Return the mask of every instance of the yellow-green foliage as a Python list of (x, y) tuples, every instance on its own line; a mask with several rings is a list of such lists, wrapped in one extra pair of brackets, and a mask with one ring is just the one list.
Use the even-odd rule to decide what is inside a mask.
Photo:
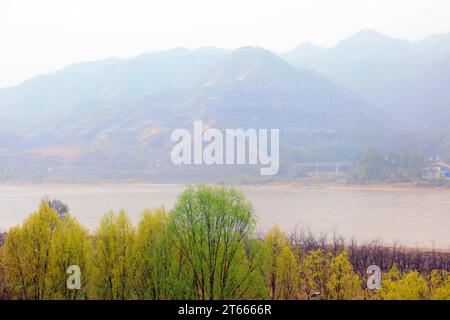
[(450, 300), (450, 272), (443, 270), (433, 270), (430, 275), (429, 280), (431, 290), (432, 300)]
[(10, 286), (13, 290), (16, 298), (21, 299), (72, 299), (77, 298), (76, 294), (67, 290), (66, 283), (67, 277), (66, 270), (69, 265), (78, 265), (86, 276), (89, 268), (90, 244), (88, 233), (70, 214), (59, 220), (56, 211), (50, 208), (47, 203), (43, 202), (38, 211), (30, 215), (21, 226), (10, 229), (5, 245), (3, 255), (3, 261)]
[(325, 253), (319, 249), (310, 252), (301, 262), (300, 266), (299, 279), (300, 287), (307, 299), (309, 299), (313, 293), (317, 292), (320, 293), (320, 298), (325, 299), (328, 295), (328, 287), (327, 285), (329, 277), (329, 267), (332, 257), (330, 253)]
[(133, 277), (132, 279), (133, 291), (138, 299), (164, 299), (169, 298), (168, 285), (168, 276), (171, 272), (171, 262), (176, 259), (167, 237), (167, 226), (169, 223), (169, 216), (163, 208), (152, 211), (147, 209), (142, 214), (141, 220), (138, 225), (134, 243), (132, 258)]
[[(65, 215), (55, 232), (53, 240), (51, 244), (50, 253), (50, 259), (49, 263), (50, 269), (48, 284), (50, 291), (49, 298), (56, 299), (68, 299), (87, 298), (87, 289), (89, 286), (90, 264), (90, 260), (92, 256), (92, 249), (90, 240), (88, 230), (78, 223), (75, 218), (69, 215)], [(68, 276), (66, 272), (67, 268), (72, 265), (79, 266), (81, 271), (81, 291), (77, 290), (68, 290), (66, 282)]]
[(129, 218), (122, 209), (116, 216), (112, 211), (105, 215), (101, 221), (99, 227), (96, 231), (94, 237), (94, 257), (93, 261), (94, 271), (93, 275), (94, 279), (96, 297), (103, 299), (110, 299), (121, 300), (131, 298), (132, 286), (132, 252), (135, 230), (131, 223)]
[(390, 275), (383, 281), (382, 288), (379, 292), (379, 298), (385, 300), (424, 300), (429, 299), (430, 295), (430, 289), (425, 279), (417, 272), (411, 272), (401, 277), (397, 281), (393, 280), (392, 274)]
[(189, 188), (180, 196), (178, 203), (172, 212), (170, 230), (176, 248), (185, 262), (184, 268), (191, 280), (191, 286), (188, 290), (194, 295), (190, 298), (201, 299), (239, 299), (248, 293), (251, 280), (257, 270), (251, 258), (254, 254), (246, 251), (252, 247), (247, 246), (252, 235), (255, 223), (252, 206), (244, 197), (242, 193), (222, 186), (210, 187), (203, 185)]
[(429, 299), (436, 300), (450, 300), (450, 273), (445, 270), (433, 270), (426, 279), (417, 272), (410, 272), (405, 274), (401, 274), (396, 266), (394, 265), (389, 272), (384, 275), (382, 288), (375, 296), (375, 298), (387, 300), (425, 300)]
[(434, 290), (432, 297), (433, 300), (450, 300), (450, 278), (447, 278), (439, 287)]
[(305, 255), (300, 256), (298, 279), (298, 285), (303, 298), (310, 299), (313, 293), (321, 299), (341, 300), (354, 299), (359, 299), (361, 296), (361, 282), (359, 278), (355, 273), (351, 264), (348, 259), (347, 253), (343, 252), (334, 257), (329, 253), (320, 249), (312, 251)]
[(329, 271), (329, 275), (327, 287), (328, 299), (335, 300), (346, 300), (358, 298), (361, 291), (361, 282), (358, 276), (354, 272), (352, 266), (348, 260), (348, 256), (346, 252), (343, 252), (333, 258), (330, 264)]
[[(144, 211), (136, 229), (123, 209), (117, 214), (110, 212), (103, 217), (97, 230), (92, 234), (69, 214), (59, 217), (55, 211), (45, 202), (20, 225), (9, 230), (4, 246), (0, 250), (0, 295), (19, 299), (308, 299), (312, 298), (340, 300), (368, 298), (390, 300), (420, 300), (427, 299), (450, 300), (450, 273), (443, 270), (435, 270), (425, 276), (415, 272), (401, 273), (395, 265), (383, 275), (382, 288), (375, 292), (363, 291), (362, 281), (355, 273), (346, 251), (333, 254), (328, 250), (321, 249), (304, 251), (298, 246), (293, 246), (278, 226), (270, 230), (263, 239), (258, 239), (254, 233), (255, 221), (252, 208), (240, 192), (222, 186), (211, 187), (203, 186), (188, 188), (180, 197), (174, 209), (168, 213), (163, 208)], [(67, 290), (67, 268), (74, 264), (81, 268), (81, 290)]]
[(297, 292), (298, 270), (295, 256), (290, 246), (287, 238), (277, 225), (272, 230), (268, 232), (265, 239), (265, 243), (267, 258), (267, 266), (266, 277), (269, 283), (270, 299), (295, 299), (297, 296)]

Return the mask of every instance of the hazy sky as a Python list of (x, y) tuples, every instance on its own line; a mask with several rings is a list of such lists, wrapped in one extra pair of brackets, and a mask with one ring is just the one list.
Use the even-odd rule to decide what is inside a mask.
[(112, 56), (129, 57), (145, 52), (183, 46), (191, 48), (206, 46), (233, 48), (245, 45), (255, 45), (278, 51), (288, 50), (300, 43), (308, 41), (324, 46), (332, 46), (342, 39), (364, 28), (371, 28), (388, 35), (413, 40), (420, 39), (434, 33), (450, 32), (450, 0), (250, 0), (121, 0), (0, 0), (0, 87), (13, 85), (38, 74), (55, 70), (65, 65), (81, 61), (101, 59)]

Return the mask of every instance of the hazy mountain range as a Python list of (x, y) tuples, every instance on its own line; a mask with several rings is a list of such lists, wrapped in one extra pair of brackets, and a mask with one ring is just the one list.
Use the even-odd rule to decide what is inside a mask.
[[(302, 44), (293, 50), (283, 55), (286, 60), (296, 66), (311, 69), (344, 86), (365, 100), (379, 107), (389, 113), (394, 119), (405, 120), (401, 122), (405, 127), (411, 127), (414, 121), (414, 127), (434, 127), (433, 121), (442, 118), (441, 112), (449, 112), (449, 99), (450, 41), (450, 33), (431, 36), (423, 40), (412, 43), (405, 40), (387, 37), (371, 30), (364, 30), (342, 41), (332, 48), (326, 49), (309, 44)], [(428, 113), (436, 113), (434, 119), (430, 118), (430, 122), (424, 123), (422, 115)], [(431, 102), (436, 106), (426, 105)]]
[(220, 172), (212, 168), (183, 170), (170, 164), (170, 132), (177, 127), (192, 130), (193, 121), (201, 120), (209, 126), (221, 128), (277, 128), (281, 129), (282, 155), (285, 163), (307, 161), (348, 161), (362, 148), (369, 146), (388, 148), (404, 144), (434, 143), (426, 149), (433, 154), (450, 139), (450, 34), (436, 35), (415, 43), (387, 37), (370, 30), (364, 30), (331, 48), (323, 48), (310, 44), (302, 44), (288, 53), (277, 55), (261, 48), (245, 47), (230, 51), (214, 48), (190, 50), (183, 48), (141, 55), (131, 59), (109, 59), (72, 65), (58, 71), (31, 79), (15, 87), (0, 89), (0, 180), (122, 180), (127, 179), (150, 180), (178, 180), (201, 175), (222, 177), (231, 174), (244, 174), (240, 168), (231, 168), (231, 173)]

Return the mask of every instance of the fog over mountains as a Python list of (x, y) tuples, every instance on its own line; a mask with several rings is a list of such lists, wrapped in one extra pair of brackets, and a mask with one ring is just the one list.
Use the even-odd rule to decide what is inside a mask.
[(31, 79), (15, 87), (0, 89), (0, 180), (153, 180), (178, 181), (201, 175), (219, 179), (233, 175), (252, 174), (252, 169), (230, 168), (231, 172), (208, 168), (177, 168), (170, 163), (171, 131), (179, 127), (191, 130), (194, 120), (202, 120), (208, 127), (227, 128), (279, 128), (281, 137), (282, 166), (296, 162), (321, 161), (349, 161), (365, 146), (389, 148), (404, 144), (419, 148), (426, 143), (428, 155), (436, 155), (450, 140), (450, 34), (436, 35), (415, 43), (387, 37), (370, 30), (364, 30), (331, 48), (322, 48), (309, 44), (302, 44), (288, 53), (278, 55), (262, 48), (245, 47), (230, 51), (214, 48), (190, 50), (183, 48), (145, 54), (126, 60), (112, 58), (101, 61), (76, 64), (59, 71)]
[[(412, 43), (404, 40), (391, 38), (370, 30), (364, 30), (342, 41), (333, 48), (325, 49), (317, 47), (311, 44), (302, 44), (290, 52), (284, 54), (284, 58), (292, 64), (299, 67), (309, 68), (346, 87), (365, 100), (383, 109), (395, 118), (405, 120), (401, 123), (407, 127), (413, 126), (418, 128), (434, 127), (433, 120), (439, 120), (442, 116), (441, 112), (448, 112), (449, 108), (448, 89), (449, 84), (450, 52), (450, 33), (432, 36), (418, 42)], [(435, 113), (434, 119), (430, 118), (428, 123), (423, 123), (423, 114)]]

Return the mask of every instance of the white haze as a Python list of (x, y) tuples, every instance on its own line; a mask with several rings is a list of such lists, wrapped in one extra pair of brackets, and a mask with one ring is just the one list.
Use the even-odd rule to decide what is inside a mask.
[(107, 0), (39, 0), (0, 0), (0, 87), (10, 86), (42, 73), (49, 72), (75, 62), (100, 59), (112, 56), (127, 58), (143, 52), (160, 50), (181, 46), (190, 48), (212, 46), (232, 49), (245, 45), (256, 45), (280, 52), (290, 49), (300, 43), (310, 41), (323, 46), (332, 46), (342, 39), (364, 28), (374, 29), (381, 33), (414, 41), (435, 33), (450, 32), (450, 1), (446, 0), (317, 0), (313, 1), (307, 0), (232, 0), (222, 1), (200, 0), (181, 1), (171, 0), (158, 1), (132, 0), (123, 1)]

